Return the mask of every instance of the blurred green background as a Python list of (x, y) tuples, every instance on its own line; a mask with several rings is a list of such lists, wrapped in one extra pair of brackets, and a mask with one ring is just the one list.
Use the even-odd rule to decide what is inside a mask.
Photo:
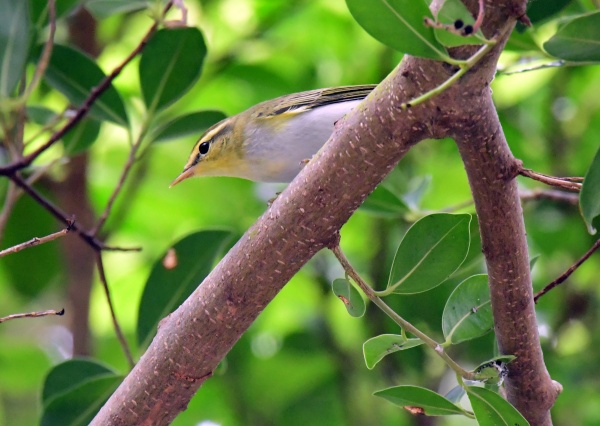
[[(392, 385), (415, 384), (443, 393), (452, 387), (454, 378), (437, 358), (422, 348), (393, 354), (369, 372), (362, 361), (362, 343), (371, 336), (398, 330), (372, 306), (362, 319), (351, 318), (330, 290), (330, 281), (343, 275), (330, 253), (320, 253), (285, 287), (233, 349), (215, 375), (201, 389), (174, 425), (389, 425), (468, 424), (464, 418), (434, 420), (410, 416), (407, 412), (371, 395), (373, 391)], [(378, 83), (398, 64), (402, 56), (374, 40), (354, 22), (343, 0), (201, 0), (187, 2), (189, 24), (201, 28), (209, 50), (202, 77), (190, 92), (169, 110), (173, 116), (198, 109), (217, 109), (233, 115), (260, 101), (293, 92), (339, 85)], [(153, 145), (136, 164), (134, 174), (107, 224), (108, 245), (143, 247), (140, 253), (104, 253), (105, 267), (117, 315), (133, 348), (140, 294), (152, 266), (174, 241), (200, 228), (230, 228), (241, 235), (267, 208), (267, 202), (282, 186), (258, 184), (230, 178), (206, 178), (187, 181), (169, 190), (169, 183), (179, 174), (197, 137), (192, 137)], [(41, 386), (49, 368), (72, 355), (63, 242), (57, 241), (0, 259), (0, 314), (66, 307), (66, 316), (14, 321), (0, 325), (0, 425), (30, 425), (39, 423)], [(511, 150), (529, 168), (552, 175), (583, 176), (600, 144), (600, 68), (589, 66), (552, 68), (533, 72), (497, 75), (491, 87)], [(593, 257), (564, 284), (540, 300), (537, 310), (545, 358), (550, 373), (565, 389), (552, 412), (556, 425), (594, 425), (600, 423), (600, 394), (598, 313), (598, 258)], [(342, 246), (362, 275), (377, 288), (385, 285), (390, 261), (410, 221), (425, 213), (460, 206), (457, 211), (472, 212), (469, 189), (464, 170), (452, 140), (421, 142), (401, 163), (394, 176), (407, 193), (426, 182), (422, 198), (410, 216), (386, 219), (359, 210), (342, 229)], [(531, 256), (540, 255), (532, 274), (536, 290), (556, 278), (590, 247), (594, 239), (588, 235), (575, 205), (545, 200), (523, 203)], [(103, 124), (100, 136), (89, 152), (88, 182), (90, 199), (97, 215), (102, 211), (130, 151), (126, 134), (115, 125)], [(441, 337), (440, 317), (446, 298), (462, 277), (485, 270), (476, 237), (467, 267), (445, 284), (424, 294), (394, 298), (393, 305), (405, 317), (437, 338)], [(112, 15), (98, 21), (97, 38), (102, 49), (97, 63), (108, 73), (138, 44), (152, 22), (145, 12)], [(91, 292), (91, 356), (126, 374), (127, 364), (115, 336), (103, 291), (96, 278)], [(60, 225), (26, 197), (22, 197), (11, 214), (2, 243), (5, 247), (61, 229)], [(115, 85), (125, 99), (133, 122), (140, 115), (141, 105), (136, 59), (116, 80)], [(492, 334), (452, 349), (452, 353), (464, 366), (474, 366), (493, 355)], [(512, 69), (537, 55), (509, 44), (500, 65)], [(524, 36), (540, 44), (557, 28), (555, 21), (538, 24)], [(45, 88), (34, 101), (58, 109), (67, 104), (65, 98)], [(66, 15), (59, 22), (57, 41), (68, 44)], [(63, 180), (62, 162), (48, 170), (54, 185)], [(531, 181), (518, 180), (523, 190), (539, 187)], [(572, 2), (569, 11), (583, 10), (585, 3)], [(8, 185), (3, 179), (0, 188), (4, 194)]]

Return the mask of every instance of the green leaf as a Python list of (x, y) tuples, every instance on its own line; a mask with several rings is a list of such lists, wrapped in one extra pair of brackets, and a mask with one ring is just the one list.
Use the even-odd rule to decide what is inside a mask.
[(103, 19), (115, 14), (121, 14), (145, 9), (155, 2), (151, 1), (145, 0), (87, 0), (85, 4), (86, 9), (90, 11), (97, 19)]
[(559, 12), (569, 4), (573, 0), (545, 0), (543, 1), (529, 1), (527, 5), (527, 15), (533, 24), (539, 23), (547, 19), (552, 17)]
[(369, 196), (361, 206), (361, 210), (382, 217), (387, 217), (396, 218), (402, 216), (408, 212), (408, 208), (405, 202), (395, 195), (392, 191), (381, 185), (379, 185)]
[(454, 344), (473, 339), (483, 335), (490, 331), (493, 327), (493, 321), (487, 275), (475, 275), (466, 279), (457, 286), (448, 298), (443, 312), (442, 323), (442, 327), (445, 338)]
[(596, 230), (593, 225), (594, 219), (600, 215), (600, 148), (594, 158), (590, 167), (587, 172), (581, 189), (580, 198), (580, 208), (582, 215), (591, 235), (596, 234)]
[(63, 137), (63, 142), (66, 153), (71, 156), (78, 154), (88, 149), (98, 138), (100, 131), (101, 123), (92, 119), (83, 119)]
[(116, 374), (108, 368), (94, 361), (81, 359), (73, 359), (58, 365), (51, 370), (45, 380), (43, 394), (43, 409), (41, 425), (46, 426), (83, 426), (89, 424), (95, 415), (122, 381), (122, 377)]
[(472, 217), (468, 214), (453, 215), (449, 214), (432, 214), (417, 221), (406, 233), (396, 253), (390, 274), (388, 285), (388, 291), (400, 294), (409, 294), (427, 291), (439, 285), (460, 267), (468, 253), (470, 241), (469, 223)]
[(544, 49), (550, 54), (558, 58), (570, 61), (579, 62), (595, 62), (600, 61), (600, 11), (592, 13), (575, 18), (571, 20), (557, 31), (555, 35), (544, 44)]
[(525, 418), (509, 403), (496, 393), (485, 388), (468, 386), (466, 390), (477, 420), (480, 426), (525, 426), (529, 424)]
[[(51, 58), (44, 77), (48, 84), (65, 95), (72, 104), (79, 106), (86, 100), (94, 87), (98, 86), (105, 76), (94, 60), (81, 52), (69, 47), (58, 45), (54, 45)], [(100, 120), (106, 120), (125, 127), (129, 123), (122, 99), (114, 87), (110, 85), (95, 102), (90, 110), (90, 116)]]
[(415, 56), (439, 60), (444, 60), (446, 53), (444, 46), (437, 41), (432, 28), (425, 26), (424, 21), (426, 17), (434, 19), (426, 3), (422, 0), (374, 0), (370, 1), (360, 0), (346, 0), (349, 11), (357, 22), (374, 38), (392, 48), (404, 53)]
[[(39, 0), (29, 0), (29, 10), (32, 23), (40, 30), (48, 23), (48, 2)], [(58, 19), (70, 12), (75, 7), (80, 3), (80, 0), (58, 0), (55, 3), (56, 18)]]
[[(463, 28), (468, 25), (473, 26), (475, 20), (461, 0), (445, 0), (442, 7), (439, 11), (437, 17), (438, 22), (447, 25), (452, 25), (459, 20), (463, 22)], [(447, 47), (452, 47), (471, 44), (482, 44), (474, 35), (468, 36), (462, 36), (455, 34), (443, 29), (433, 29), (436, 37), (440, 43)]]
[(206, 52), (206, 48), (202, 34), (197, 28), (178, 28), (174, 29), (163, 29), (154, 34), (142, 54), (139, 65), (140, 80), (143, 97), (148, 110), (152, 112), (161, 110), (181, 97), (194, 83), (200, 76), (204, 59)]
[(533, 270), (534, 267), (538, 260), (539, 260), (540, 256), (539, 254), (532, 257), (530, 257), (530, 261), (529, 262), (530, 266), (530, 270)]
[(430, 185), (431, 181), (431, 175), (425, 175), (413, 179), (409, 182), (408, 186), (408, 191), (402, 195), (402, 199), (406, 204), (410, 210), (416, 211), (420, 211), (420, 206), (422, 199)]
[(196, 288), (210, 272), (215, 261), (232, 237), (232, 232), (220, 230), (204, 230), (186, 236), (176, 243), (155, 262), (143, 292), (138, 313), (137, 336), (139, 345), (142, 349), (147, 346), (154, 335), (159, 321), (178, 307)]
[(196, 134), (199, 138), (209, 127), (226, 118), (225, 114), (219, 111), (206, 110), (208, 111), (199, 111), (180, 116), (157, 128), (153, 133), (152, 139), (156, 142), (162, 142)]
[(365, 361), (367, 368), (371, 369), (387, 355), (395, 352), (412, 348), (423, 344), (422, 340), (415, 338), (406, 338), (402, 335), (384, 334), (372, 338), (366, 341), (363, 345), (363, 352)]
[(349, 314), (354, 317), (361, 317), (364, 313), (366, 309), (364, 301), (359, 293), (350, 282), (348, 279), (335, 279), (332, 284), (332, 290), (337, 297), (343, 302)]
[(477, 376), (476, 380), (483, 382), (490, 385), (501, 385), (503, 381), (508, 374), (507, 364), (513, 361), (516, 357), (512, 355), (502, 355), (493, 358), (482, 363), (473, 371)]
[(453, 403), (458, 404), (465, 394), (466, 392), (463, 386), (459, 385), (457, 385), (448, 392), (444, 397)]
[(58, 113), (46, 107), (40, 106), (26, 106), (26, 114), (27, 118), (37, 124), (46, 125), (56, 118), (57, 114)]
[(400, 406), (407, 409), (412, 413), (434, 416), (461, 414), (465, 414), (465, 411), (442, 396), (428, 389), (415, 386), (397, 386), (375, 392), (374, 395), (381, 397), (396, 405)]
[(30, 23), (28, 13), (28, 2), (21, 0), (17, 1), (13, 0), (0, 0), (0, 98), (10, 97), (13, 93), (15, 88), (23, 73), (29, 52), (30, 42)]

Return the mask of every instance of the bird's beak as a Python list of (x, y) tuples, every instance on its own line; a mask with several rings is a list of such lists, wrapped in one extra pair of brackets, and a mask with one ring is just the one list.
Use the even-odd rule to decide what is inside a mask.
[(174, 186), (182, 181), (187, 179), (193, 176), (194, 174), (192, 168), (193, 167), (188, 167), (170, 184), (169, 188), (173, 187)]

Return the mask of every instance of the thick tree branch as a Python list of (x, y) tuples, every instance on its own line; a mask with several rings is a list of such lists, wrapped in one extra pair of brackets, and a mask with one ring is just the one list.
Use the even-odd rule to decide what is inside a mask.
[(518, 172), (518, 163), (509, 150), (491, 100), (491, 93), (486, 89), (487, 95), (465, 94), (463, 108), (455, 115), (447, 118), (457, 125), (453, 132), (466, 168), (474, 198), (481, 234), (483, 250), (487, 264), (496, 335), (501, 353), (515, 355), (517, 359), (510, 364), (509, 375), (506, 385), (508, 399), (534, 425), (551, 425), (549, 411), (557, 396), (556, 389), (545, 368), (537, 328), (529, 266), (528, 250), (520, 199), (515, 178)]

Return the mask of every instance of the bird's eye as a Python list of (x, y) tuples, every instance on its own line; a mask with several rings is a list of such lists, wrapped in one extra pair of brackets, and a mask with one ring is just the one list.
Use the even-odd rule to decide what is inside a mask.
[(208, 142), (204, 142), (200, 144), (198, 150), (201, 155), (204, 155), (208, 153), (210, 147), (210, 143)]

